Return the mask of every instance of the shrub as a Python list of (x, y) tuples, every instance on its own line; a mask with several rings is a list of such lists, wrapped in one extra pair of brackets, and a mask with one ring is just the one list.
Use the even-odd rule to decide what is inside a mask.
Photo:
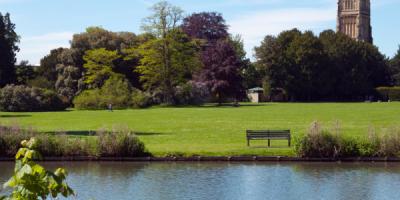
[(54, 111), (65, 110), (67, 106), (55, 92), (49, 90), (32, 87), (25, 86), (21, 85), (8, 85), (0, 90), (0, 110), (4, 111), (15, 112), (43, 111)]
[(132, 93), (132, 98), (131, 103), (132, 107), (137, 108), (144, 108), (148, 107), (152, 105), (152, 97), (148, 93), (140, 91), (142, 90), (135, 89)]
[(178, 86), (175, 89), (174, 100), (175, 104), (180, 105), (200, 105), (204, 103), (208, 100), (210, 99), (210, 93), (206, 85), (199, 82), (188, 82), (188, 83)]
[(84, 91), (73, 100), (74, 107), (77, 109), (82, 110), (91, 110), (106, 109), (107, 107), (107, 105), (102, 98), (101, 93), (99, 89), (94, 89), (96, 90), (88, 90)]
[(119, 156), (126, 157), (138, 157), (146, 155), (144, 145), (136, 136), (136, 135), (129, 131), (121, 129), (116, 131), (108, 132), (98, 132), (98, 142), (99, 154), (100, 156), (109, 157)]
[(382, 98), (392, 101), (400, 101), (400, 87), (378, 87), (380, 88), (376, 88), (377, 92), (381, 95)]
[(296, 139), (295, 148), (298, 155), (302, 157), (327, 157), (332, 158), (340, 156), (340, 142), (339, 137), (332, 134), (328, 131), (322, 129), (321, 125), (317, 122), (313, 122), (306, 135)]
[(117, 76), (118, 77), (112, 77), (106, 81), (104, 85), (99, 89), (87, 90), (83, 92), (75, 98), (73, 102), (75, 106), (75, 108), (79, 109), (96, 110), (106, 109), (109, 104), (112, 104), (113, 108), (118, 109), (125, 109), (130, 107), (131, 103), (131, 96), (132, 88), (129, 82), (125, 79)]

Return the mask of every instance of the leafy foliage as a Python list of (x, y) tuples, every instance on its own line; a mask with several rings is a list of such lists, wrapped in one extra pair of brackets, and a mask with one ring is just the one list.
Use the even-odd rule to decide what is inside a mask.
[(17, 43), (19, 43), (19, 37), (15, 31), (15, 25), (11, 21), (9, 12), (4, 15), (0, 12), (0, 88), (8, 84), (13, 84), (16, 80), (16, 73), (14, 65), (16, 61), (16, 54), (19, 50)]
[(131, 107), (131, 93), (133, 89), (128, 81), (122, 77), (118, 76), (114, 76), (109, 79), (105, 83), (101, 88), (97, 89), (87, 90), (83, 92), (73, 100), (76, 109), (87, 109), (91, 110), (106, 109), (110, 103), (115, 109), (125, 109)]
[(173, 104), (177, 103), (173, 101), (174, 87), (184, 83), (191, 79), (191, 76), (195, 69), (199, 68), (200, 64), (198, 59), (197, 48), (196, 44), (191, 41), (188, 37), (179, 30), (174, 30), (169, 32), (166, 38), (160, 38), (149, 41), (144, 44), (139, 48), (139, 52), (142, 56), (141, 60), (141, 64), (136, 71), (143, 75), (140, 78), (143, 83), (144, 89), (149, 91), (156, 90), (161, 90), (162, 103)]
[(25, 200), (47, 199), (50, 196), (55, 199), (60, 195), (67, 197), (74, 195), (74, 191), (70, 188), (66, 182), (67, 173), (65, 169), (59, 168), (54, 172), (49, 171), (33, 161), (41, 158), (40, 153), (35, 150), (37, 143), (36, 138), (32, 138), (28, 141), (25, 140), (21, 142), (22, 148), (20, 148), (15, 157), (16, 161), (13, 177), (8, 180), (3, 186), (13, 188), (12, 194), (8, 197), (3, 197), (0, 199)]
[(224, 99), (229, 98), (240, 99), (243, 95), (244, 91), (242, 87), (242, 79), (240, 71), (241, 68), (240, 61), (237, 56), (234, 48), (228, 42), (220, 40), (213, 46), (208, 47), (205, 51), (202, 52), (203, 69), (198, 73), (196, 77), (196, 81), (205, 84), (210, 90), (219, 103), (222, 103)]
[(57, 80), (55, 84), (55, 88), (58, 94), (63, 97), (65, 101), (70, 103), (75, 95), (79, 94), (84, 88), (82, 73), (83, 71), (81, 67), (77, 67), (75, 63), (79, 56), (78, 51), (70, 49), (65, 49), (59, 54), (60, 63), (56, 65), (56, 70), (58, 74), (57, 76)]
[(399, 45), (399, 49), (396, 54), (390, 61), (390, 68), (394, 84), (398, 86), (400, 86), (400, 47)]
[(35, 69), (34, 71), (34, 66), (30, 65), (28, 62), (23, 60), (16, 66), (15, 65), (16, 73), (16, 83), (19, 84), (26, 84), (36, 76)]
[(340, 100), (364, 100), (365, 96), (369, 95), (373, 95), (375, 87), (388, 85), (390, 79), (385, 57), (379, 52), (377, 48), (367, 43), (355, 41), (345, 35), (331, 31), (323, 31), (318, 38), (310, 32), (301, 32), (296, 29), (288, 31), (285, 31), (276, 37), (271, 36), (267, 36), (259, 47), (255, 48), (257, 61), (257, 65), (265, 76), (264, 80), (268, 80), (272, 89), (277, 88), (283, 88), (290, 100), (297, 101)]
[(228, 27), (226, 24), (224, 19), (220, 13), (212, 12), (203, 12), (199, 13), (195, 13), (183, 19), (182, 29), (189, 37), (203, 40), (207, 43), (211, 42), (211, 43), (219, 40), (228, 38), (229, 34), (228, 33)]
[(55, 92), (49, 90), (32, 87), (25, 86), (21, 85), (20, 86), (12, 85), (8, 85), (0, 90), (0, 110), (5, 111), (21, 112), (24, 111), (49, 111), (64, 110), (66, 107), (65, 103), (62, 100)]
[(379, 87), (376, 89), (377, 91), (381, 96), (384, 100), (396, 101), (400, 101), (400, 87), (398, 86), (394, 87)]
[(51, 89), (55, 89), (56, 82), (58, 78), (57, 65), (61, 62), (60, 58), (61, 59), (60, 55), (67, 50), (64, 48), (59, 48), (51, 50), (49, 55), (47, 55), (40, 60), (40, 66), (37, 67), (36, 72), (37, 75), (35, 79), (29, 81), (29, 85), (37, 87)]
[(99, 48), (101, 49), (97, 49), (86, 51), (84, 58), (85, 62), (84, 67), (86, 72), (85, 73), (85, 83), (91, 86), (89, 88), (98, 88), (102, 86), (105, 80), (109, 78), (114, 74), (113, 69), (115, 67), (114, 62), (120, 57), (116, 51), (109, 51), (104, 48)]

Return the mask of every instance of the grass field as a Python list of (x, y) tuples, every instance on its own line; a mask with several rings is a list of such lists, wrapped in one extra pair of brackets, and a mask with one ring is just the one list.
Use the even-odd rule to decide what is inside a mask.
[(199, 107), (172, 108), (160, 107), (138, 110), (126, 110), (110, 112), (106, 111), (76, 111), (33, 113), (10, 113), (0, 112), (0, 124), (6, 125), (15, 124), (33, 128), (42, 132), (66, 132), (71, 135), (82, 137), (87, 137), (88, 132), (101, 129), (111, 129), (115, 127), (127, 127), (135, 131), (150, 152), (157, 156), (176, 155), (294, 155), (293, 149), (286, 147), (286, 142), (272, 141), (273, 147), (269, 149), (265, 148), (265, 142), (254, 142), (254, 147), (248, 148), (246, 144), (245, 129), (290, 129), (294, 135), (305, 133), (311, 123), (315, 120), (322, 122), (325, 127), (330, 127), (335, 121), (339, 120), (344, 135), (359, 137), (366, 137), (368, 128), (372, 126), (378, 129), (389, 127), (398, 126), (400, 121), (400, 103), (396, 102), (390, 103), (288, 103), (244, 104), (240, 107), (217, 107), (210, 105)]

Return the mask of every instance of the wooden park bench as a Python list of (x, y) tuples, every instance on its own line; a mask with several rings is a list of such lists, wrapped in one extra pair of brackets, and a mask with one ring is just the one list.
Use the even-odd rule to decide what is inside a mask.
[(291, 144), (291, 137), (290, 130), (248, 130), (246, 131), (247, 141), (247, 145), (250, 146), (250, 140), (268, 140), (268, 147), (270, 147), (270, 140), (288, 140), (288, 145), (290, 148)]

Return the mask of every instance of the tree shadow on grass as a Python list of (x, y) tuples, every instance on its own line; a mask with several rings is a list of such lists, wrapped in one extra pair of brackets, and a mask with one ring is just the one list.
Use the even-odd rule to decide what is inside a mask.
[(66, 134), (64, 135), (79, 136), (91, 136), (95, 135), (96, 132), (95, 131), (79, 130), (77, 131), (55, 131), (41, 132), (45, 134), (56, 135), (61, 135)]
[(222, 104), (213, 104), (195, 105), (186, 105), (178, 106), (180, 105), (170, 106), (160, 106), (158, 107), (165, 108), (232, 108), (249, 107), (258, 107), (267, 106), (271, 106), (272, 104), (263, 103), (257, 104), (245, 103), (247, 104), (240, 104), (237, 106), (231, 103), (224, 103)]
[(33, 115), (0, 115), (0, 118), (19, 118), (26, 117), (30, 117)]
[[(96, 135), (96, 131), (80, 130), (76, 131), (56, 131), (42, 132), (42, 133), (54, 135), (61, 135), (63, 134), (71, 136), (92, 136)], [(135, 135), (140, 136), (150, 136), (161, 135), (165, 135), (165, 133), (149, 132), (142, 132), (138, 131), (140, 132), (133, 132)]]

